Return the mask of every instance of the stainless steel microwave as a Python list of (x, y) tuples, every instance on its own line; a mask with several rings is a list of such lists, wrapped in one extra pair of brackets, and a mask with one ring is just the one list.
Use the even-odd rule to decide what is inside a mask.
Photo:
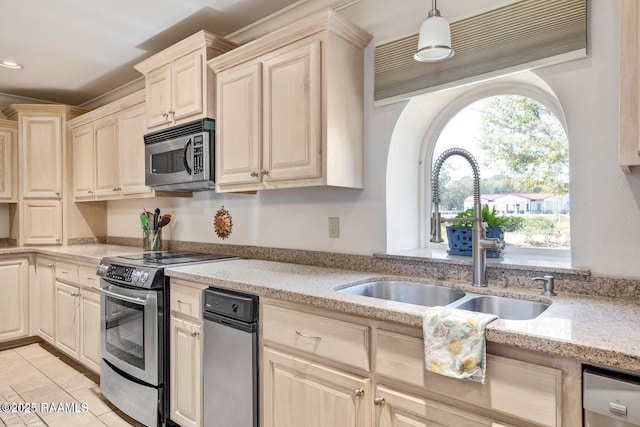
[(215, 189), (214, 178), (214, 164), (215, 120), (208, 118), (203, 119), (144, 135), (145, 151), (145, 184), (159, 191), (190, 191), (211, 190)]

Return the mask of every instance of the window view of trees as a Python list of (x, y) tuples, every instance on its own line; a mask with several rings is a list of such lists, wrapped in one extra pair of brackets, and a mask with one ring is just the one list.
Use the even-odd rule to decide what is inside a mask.
[[(451, 147), (462, 147), (471, 152), (480, 163), (482, 203), (509, 217), (505, 237), (506, 245), (532, 247), (557, 248), (569, 249), (570, 245), (569, 228), (569, 162), (568, 143), (562, 124), (549, 109), (537, 101), (524, 96), (502, 95), (483, 99), (468, 106), (451, 119), (439, 137), (434, 151), (433, 160), (443, 151)], [(441, 211), (452, 216), (471, 207), (473, 181), (470, 167), (466, 161), (452, 157), (443, 165), (440, 183)]]

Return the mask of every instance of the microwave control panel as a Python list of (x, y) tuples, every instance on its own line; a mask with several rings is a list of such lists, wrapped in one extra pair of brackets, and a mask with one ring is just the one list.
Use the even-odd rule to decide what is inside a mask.
[(195, 175), (203, 173), (204, 167), (204, 154), (203, 139), (203, 135), (195, 135), (193, 141), (193, 164), (192, 173)]

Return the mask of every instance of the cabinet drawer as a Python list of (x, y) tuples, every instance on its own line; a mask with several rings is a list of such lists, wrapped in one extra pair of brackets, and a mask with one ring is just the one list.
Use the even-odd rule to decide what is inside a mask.
[(56, 261), (55, 264), (55, 275), (56, 279), (64, 280), (65, 281), (74, 283), (78, 283), (78, 266), (74, 264), (64, 262)]
[(80, 266), (78, 268), (78, 276), (79, 274), (78, 283), (85, 287), (98, 289), (100, 287), (99, 278), (96, 274), (96, 267)]
[(279, 344), (342, 363), (364, 369), (370, 370), (369, 355), (370, 340), (368, 327), (288, 309), (264, 304), (262, 315), (263, 341)]
[(203, 285), (202, 286), (181, 284), (183, 283), (172, 278), (170, 288), (170, 305), (172, 313), (179, 313), (193, 318), (202, 320), (202, 291), (208, 287)]
[(494, 355), (488, 354), (485, 384), (451, 378), (426, 371), (424, 367), (424, 348), (422, 339), (379, 329), (377, 336), (377, 344), (375, 354), (376, 372), (389, 378), (425, 388), (431, 391), (452, 397), (480, 407), (503, 413), (516, 418), (528, 421), (540, 426), (561, 426), (561, 412), (562, 372), (556, 369)]

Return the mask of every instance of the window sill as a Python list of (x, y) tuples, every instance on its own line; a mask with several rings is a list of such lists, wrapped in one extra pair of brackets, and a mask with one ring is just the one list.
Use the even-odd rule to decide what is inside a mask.
[[(499, 268), (511, 270), (534, 270), (538, 272), (560, 273), (584, 276), (589, 276), (591, 273), (589, 269), (572, 267), (570, 257), (535, 254), (529, 253), (505, 253), (503, 258), (487, 258), (486, 263), (487, 268)], [(438, 262), (461, 265), (471, 265), (472, 261), (471, 257), (449, 255), (445, 249), (435, 248), (419, 248), (400, 252), (386, 253), (377, 253), (373, 255), (374, 257), (397, 260), (428, 261)]]

